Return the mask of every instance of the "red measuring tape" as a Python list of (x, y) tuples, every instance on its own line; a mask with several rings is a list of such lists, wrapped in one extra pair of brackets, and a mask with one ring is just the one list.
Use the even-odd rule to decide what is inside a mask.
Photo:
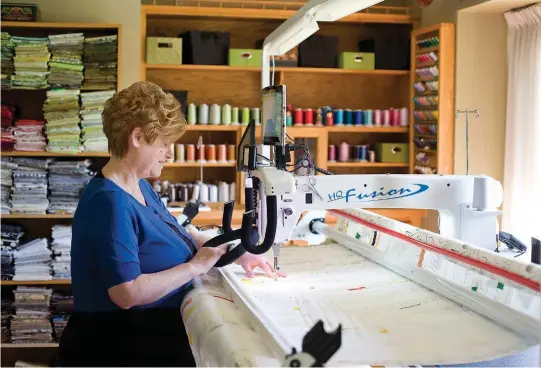
[(333, 210), (328, 211), (349, 219), (357, 223), (363, 224), (368, 227), (399, 239), (424, 249), (438, 253), (462, 262), (488, 271), (503, 277), (535, 291), (541, 291), (541, 283), (527, 278), (509, 271), (454, 252), (431, 245), (409, 237), (396, 231), (388, 229), (341, 210)]

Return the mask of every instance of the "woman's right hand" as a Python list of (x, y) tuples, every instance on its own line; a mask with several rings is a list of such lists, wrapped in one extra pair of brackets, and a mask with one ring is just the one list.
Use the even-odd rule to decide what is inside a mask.
[(225, 254), (227, 250), (227, 244), (223, 244), (216, 247), (201, 247), (197, 252), (193, 258), (188, 263), (193, 267), (195, 276), (199, 276), (205, 274), (217, 263), (221, 256)]

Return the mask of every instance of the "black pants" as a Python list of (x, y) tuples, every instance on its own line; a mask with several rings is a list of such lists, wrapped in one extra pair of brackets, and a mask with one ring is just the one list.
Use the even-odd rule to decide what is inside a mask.
[(194, 367), (195, 363), (182, 320), (179, 309), (161, 309), (155, 308), (98, 313), (74, 313), (70, 318), (61, 338), (59, 350), (60, 363), (63, 367), (98, 366), (120, 367), (127, 366), (149, 367), (154, 366)]

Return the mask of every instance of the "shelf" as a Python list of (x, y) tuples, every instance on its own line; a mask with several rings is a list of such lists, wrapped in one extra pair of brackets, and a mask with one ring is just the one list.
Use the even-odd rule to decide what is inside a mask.
[(416, 54), (423, 54), (431, 52), (439, 52), (440, 48), (439, 46), (434, 46), (436, 47), (418, 48)]
[(437, 139), (437, 135), (435, 134), (422, 134), (415, 132), (415, 137), (420, 137), (433, 139)]
[(71, 279), (57, 279), (53, 280), (20, 280), (22, 281), (16, 280), (1, 280), (0, 285), (4, 286), (8, 286), (31, 285), (71, 285)]
[[(287, 67), (276, 67), (275, 72), (296, 73), (305, 73), (314, 74), (318, 73), (325, 74), (345, 74), (368, 75), (391, 76), (402, 76), (409, 75), (411, 71), (405, 70), (360, 70), (350, 69), (328, 68)], [(171, 70), (194, 71), (210, 72), (214, 71), (243, 72), (248, 72), (261, 73), (261, 67), (245, 67), (222, 65), (192, 65), (188, 64), (184, 65), (171, 65), (145, 64), (145, 68), (148, 70)]]
[(422, 149), (415, 147), (415, 151), (418, 152), (423, 152), (431, 154), (436, 154), (437, 152), (437, 150), (423, 149)]
[[(255, 8), (223, 7), (212, 6), (216, 2), (212, 2), (210, 6), (202, 6), (200, 1), (194, 2), (194, 6), (152, 5), (142, 5), (142, 12), (148, 16), (163, 16), (167, 17), (178, 16), (209, 18), (250, 19), (285, 20), (290, 18), (296, 13), (298, 9), (277, 9)], [(349, 15), (337, 21), (337, 23), (352, 23), (356, 24), (369, 23), (380, 23), (413, 24), (414, 20), (408, 7), (395, 7), (373, 6), (362, 12)], [(285, 4), (299, 8), (304, 4), (300, 2), (290, 2)], [(273, 6), (277, 7), (285, 3), (279, 3), (273, 4), (269, 2), (268, 6)], [(398, 12), (402, 12), (404, 14), (396, 14)], [(395, 14), (391, 14), (392, 10)]]
[(330, 168), (336, 168), (343, 167), (352, 168), (356, 167), (371, 168), (392, 168), (409, 167), (409, 163), (385, 163), (377, 162), (373, 163), (369, 162), (329, 162), (327, 166)]
[(409, 127), (391, 127), (373, 126), (369, 127), (365, 126), (335, 126), (331, 127), (325, 127), (329, 133), (409, 133)]
[(0, 215), (1, 220), (2, 219), (69, 219), (73, 218), (73, 214), (6, 214), (4, 215)]
[(108, 157), (110, 156), (108, 152), (82, 152), (70, 154), (67, 154), (51, 152), (42, 151), (38, 152), (24, 151), (10, 151), (6, 152), (2, 151), (1, 154), (6, 157)]
[[(53, 89), (51, 88), (41, 88), (37, 89), (27, 88), (2, 88), (2, 93), (10, 92), (11, 91), (15, 91), (20, 92), (18, 91), (35, 92), (40, 92), (38, 91), (45, 92)], [(77, 89), (84, 92), (89, 91), (108, 91), (113, 89), (107, 88), (95, 88), (81, 87)], [(68, 88), (71, 89), (76, 89), (74, 88)]]
[(186, 131), (237, 131), (243, 126), (239, 125), (216, 125), (200, 124), (197, 124), (193, 125), (186, 125)]
[(236, 167), (236, 162), (229, 163), (205, 163), (201, 164), (196, 162), (197, 163), (180, 163), (175, 162), (171, 163), (166, 163), (164, 164), (164, 168), (174, 168), (178, 167), (193, 168), (199, 168), (200, 166), (207, 167)]
[(4, 348), (15, 348), (13, 349), (20, 348), (58, 348), (59, 344), (57, 343), (1, 343), (1, 347)]
[(74, 22), (30, 22), (8, 21), (2, 21), (2, 28), (67, 28), (76, 29), (74, 28), (83, 29), (117, 29), (122, 27), (118, 24), (96, 23)]

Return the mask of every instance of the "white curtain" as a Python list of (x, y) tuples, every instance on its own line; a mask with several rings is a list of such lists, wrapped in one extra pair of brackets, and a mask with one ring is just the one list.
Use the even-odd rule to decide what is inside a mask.
[(530, 247), (532, 235), (541, 239), (541, 2), (534, 5), (505, 13), (508, 30), (508, 88), (504, 180), (504, 195), (502, 225), (502, 230), (513, 234)]

